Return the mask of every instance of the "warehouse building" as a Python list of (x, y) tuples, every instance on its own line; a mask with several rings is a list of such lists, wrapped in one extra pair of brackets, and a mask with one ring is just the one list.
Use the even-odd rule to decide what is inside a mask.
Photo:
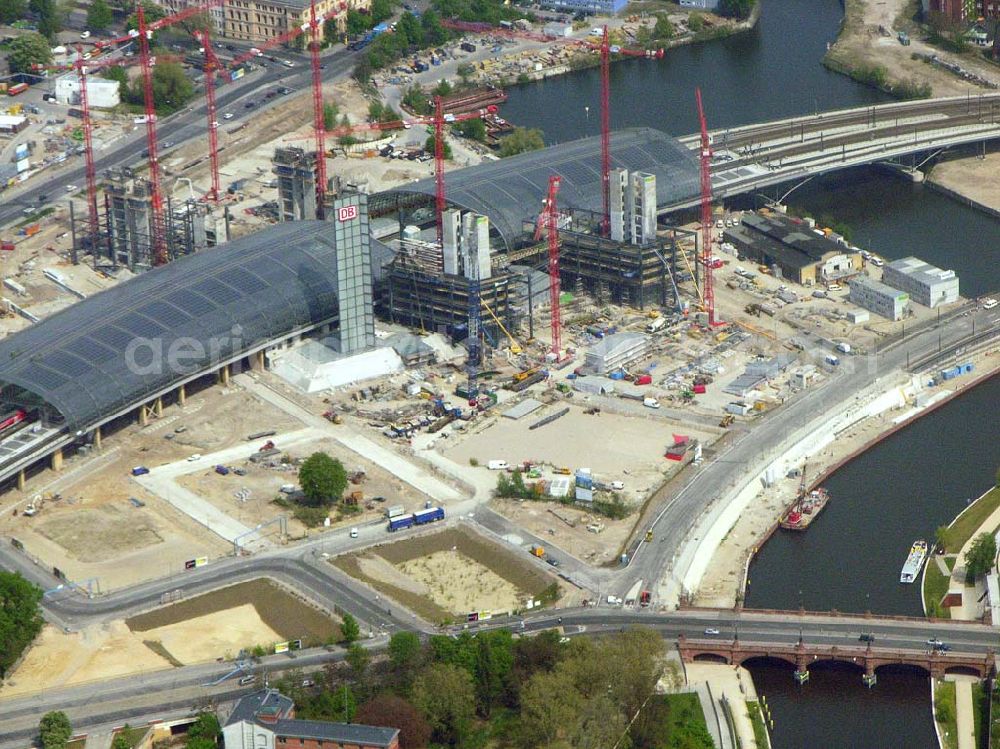
[[(119, 89), (121, 84), (117, 81), (104, 79), (94, 76), (88, 76), (87, 83), (88, 107), (98, 109), (111, 109), (121, 104)], [(56, 79), (54, 93), (58, 103), (66, 105), (79, 105), (81, 101), (80, 96), (80, 79), (76, 73), (71, 73)]]
[(909, 303), (909, 295), (905, 292), (892, 287), (863, 275), (860, 275), (849, 280), (849, 300), (860, 307), (893, 321), (901, 320), (905, 314)]
[(825, 284), (844, 279), (858, 273), (862, 266), (862, 257), (817, 229), (809, 222), (773, 213), (759, 214), (746, 213), (740, 224), (724, 232), (724, 240), (734, 245), (741, 256), (767, 267), (777, 276), (804, 285)]
[(646, 353), (648, 346), (648, 340), (645, 335), (638, 333), (616, 333), (606, 337), (590, 348), (586, 353), (585, 364), (586, 369), (600, 374), (604, 374), (622, 368), (639, 359)]
[(957, 301), (959, 294), (959, 279), (953, 270), (943, 270), (915, 257), (912, 256), (893, 261), (884, 266), (882, 280), (885, 284), (908, 293), (915, 302), (931, 308)]

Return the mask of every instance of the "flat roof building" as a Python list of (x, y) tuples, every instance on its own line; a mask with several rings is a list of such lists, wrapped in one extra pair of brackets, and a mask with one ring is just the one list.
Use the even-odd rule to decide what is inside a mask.
[(863, 275), (860, 275), (849, 280), (849, 300), (853, 303), (864, 309), (894, 321), (901, 320), (905, 314), (909, 301), (909, 295), (905, 292), (892, 287)]
[(953, 270), (942, 270), (918, 258), (912, 256), (887, 263), (883, 270), (883, 283), (908, 293), (915, 302), (931, 308), (957, 301), (959, 294), (959, 279)]
[(616, 333), (606, 337), (590, 348), (586, 354), (585, 363), (587, 368), (597, 373), (604, 374), (627, 365), (643, 356), (648, 348), (648, 340), (645, 335), (637, 333)]
[(763, 214), (745, 213), (739, 225), (724, 231), (724, 239), (736, 247), (740, 255), (769, 268), (777, 275), (803, 285), (825, 284), (851, 276), (861, 270), (862, 260), (860, 254), (837, 242), (804, 221), (773, 213)]

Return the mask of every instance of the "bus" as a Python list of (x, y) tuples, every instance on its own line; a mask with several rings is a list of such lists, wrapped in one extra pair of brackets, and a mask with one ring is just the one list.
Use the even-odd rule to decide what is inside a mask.
[(9, 87), (7, 91), (9, 96), (15, 96), (28, 90), (29, 86), (28, 83), (21, 83), (15, 84)]

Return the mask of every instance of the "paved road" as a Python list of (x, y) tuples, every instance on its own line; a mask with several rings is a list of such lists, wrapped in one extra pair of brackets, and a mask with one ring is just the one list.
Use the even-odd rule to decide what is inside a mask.
[[(940, 632), (940, 625), (922, 620), (843, 618), (812, 614), (688, 610), (664, 613), (601, 607), (554, 612), (548, 611), (529, 617), (492, 622), (473, 628), (477, 630), (504, 628), (529, 633), (560, 626), (567, 635), (612, 633), (636, 625), (653, 627), (671, 641), (683, 634), (688, 639), (729, 639), (737, 630), (741, 643), (787, 645), (798, 643), (800, 636), (806, 644), (859, 648), (859, 634), (872, 632), (878, 647), (920, 654), (928, 652), (927, 639), (940, 636), (952, 646), (952, 654), (986, 655), (995, 644), (995, 629), (978, 624), (950, 625), (946, 634)], [(255, 687), (239, 687), (237, 676), (214, 686), (206, 686), (233, 671), (232, 664), (212, 663), (160, 671), (93, 684), (57, 688), (0, 701), (0, 749), (21, 747), (37, 728), (38, 715), (54, 707), (66, 711), (78, 731), (101, 726), (188, 714), (200, 704), (231, 700)], [(315, 649), (298, 653), (294, 659), (282, 655), (265, 657), (254, 669), (274, 674), (291, 669), (311, 670), (343, 658), (343, 652)], [(367, 647), (378, 649), (385, 646), (386, 637), (364, 641)], [(704, 635), (706, 627), (720, 630), (719, 636)]]
[[(223, 112), (232, 111), (234, 118), (221, 123), (225, 131), (237, 127), (241, 121), (258, 115), (263, 108), (263, 95), (271, 88), (284, 85), (296, 91), (306, 91), (311, 83), (311, 71), (304, 57), (282, 51), (281, 56), (297, 62), (296, 67), (291, 69), (270, 62), (267, 69), (251, 73), (238, 80), (217, 87), (217, 111), (221, 119)], [(85, 185), (85, 167), (81, 156), (76, 165), (69, 169), (48, 170), (27, 183), (29, 187), (22, 192), (6, 192), (0, 206), (0, 227), (23, 218), (23, 208), (40, 208), (39, 196), (45, 195), (55, 200), (64, 194), (63, 186), (67, 184)], [(170, 140), (176, 147), (190, 140), (200, 140), (205, 138), (207, 116), (205, 103), (199, 98), (191, 109), (176, 113), (160, 121), (157, 128), (159, 144)], [(109, 169), (136, 165), (143, 162), (141, 155), (146, 148), (144, 131), (140, 129), (127, 139), (115, 143), (109, 153), (95, 154), (95, 168), (98, 175)], [(342, 77), (353, 68), (359, 53), (339, 47), (324, 58), (324, 79), (328, 81)], [(288, 105), (287, 97), (276, 97), (266, 107)], [(257, 108), (247, 109), (242, 105), (252, 99), (257, 102)], [(158, 155), (163, 156), (162, 147)]]

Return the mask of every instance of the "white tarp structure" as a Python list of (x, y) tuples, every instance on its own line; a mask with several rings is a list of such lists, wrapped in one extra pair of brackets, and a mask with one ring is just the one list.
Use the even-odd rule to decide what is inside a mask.
[(307, 341), (294, 349), (275, 353), (272, 363), (273, 372), (295, 387), (307, 393), (312, 393), (398, 372), (404, 369), (403, 361), (391, 347), (380, 348), (345, 357), (315, 341)]

